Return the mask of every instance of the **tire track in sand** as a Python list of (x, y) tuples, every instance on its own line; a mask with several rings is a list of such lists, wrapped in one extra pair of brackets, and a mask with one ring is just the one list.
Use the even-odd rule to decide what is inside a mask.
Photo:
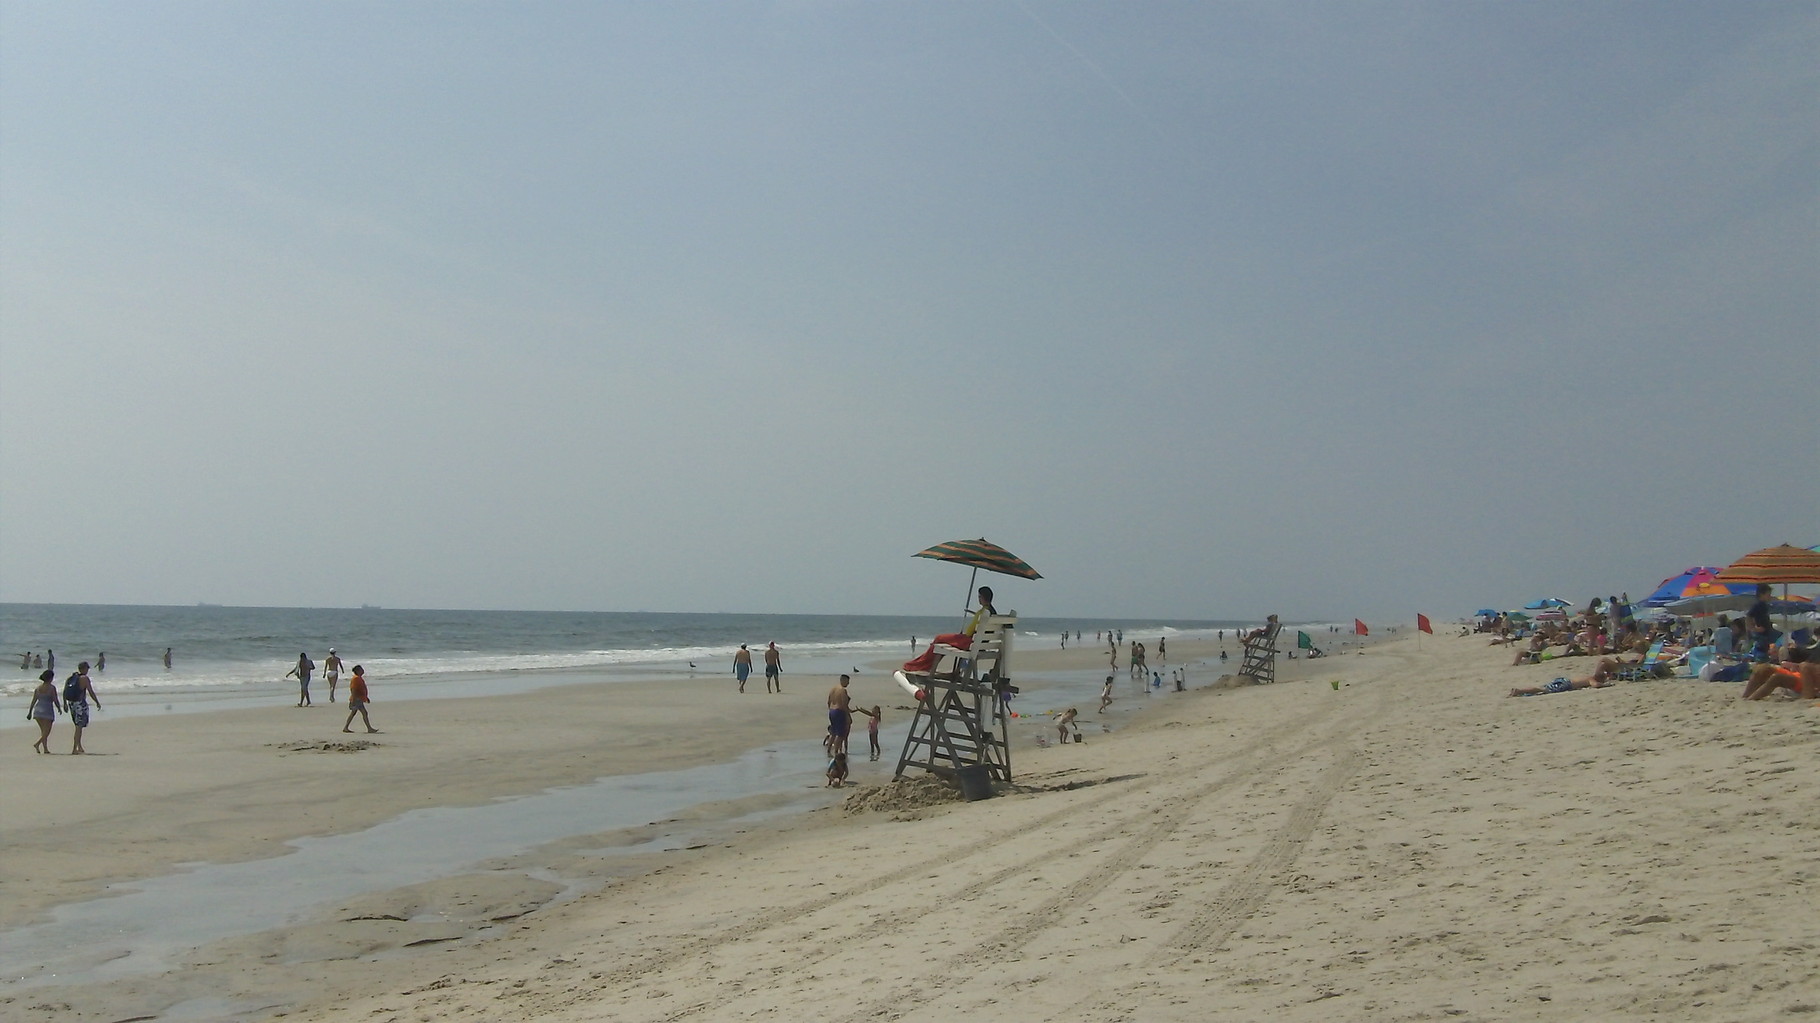
[[(1058, 924), (1062, 907), (1092, 898), (1131, 871), (1160, 843), (1181, 827), (1198, 805), (1228, 784), (1276, 769), (1276, 758), (1262, 758), (1233, 774), (1176, 799), (1161, 811), (1140, 811), (1135, 815), (1152, 818), (1153, 822), (1129, 840), (1116, 854), (1091, 870), (1084, 877), (1018, 914), (1017, 919), (973, 948), (948, 958), (944, 964), (909, 982), (899, 993), (874, 1001), (839, 1019), (837, 1023), (856, 1023), (883, 1018), (898, 1018), (929, 1002), (956, 979), (973, 977), (976, 967), (1016, 950)], [(1243, 875), (1225, 890), (1233, 894), (1190, 922), (1189, 931), (1215, 933), (1229, 914), (1244, 911), (1232, 919), (1226, 934), (1262, 901), (1261, 879), (1286, 858), (1292, 861), (1328, 804), (1363, 760), (1355, 749), (1346, 748), (1324, 772), (1315, 792), (1302, 802), (1247, 868), (1259, 876), (1247, 882)], [(1384, 711), (1382, 701), (1363, 719), (1350, 719), (1332, 732), (1295, 751), (1297, 757), (1339, 744), (1380, 717)], [(1016, 873), (1025, 872), (1034, 860), (1019, 864)], [(1249, 894), (1253, 887), (1261, 888), (1253, 899)]]
[[(711, 935), (694, 936), (602, 974), (597, 980), (602, 984), (631, 980), (731, 943), (741, 941), (846, 901), (846, 896), (833, 892), (757, 914)], [(955, 873), (956, 864), (1023, 836), (1031, 829), (1040, 831), (1079, 816), (1083, 811), (1130, 797), (1124, 785), (1114, 785), (1104, 793), (1061, 807), (1027, 824), (990, 833), (960, 850), (945, 850), (909, 866), (894, 868), (846, 886), (878, 888), (896, 884), (926, 885), (926, 876), (935, 872)], [(1198, 772), (1216, 769), (1236, 761), (1252, 761), (1248, 766), (1197, 789), (1187, 798), (1194, 803), (1273, 764), (1275, 759), (1259, 756), (1297, 733), (1320, 725), (1338, 709), (1330, 706), (1317, 714), (1290, 720), (1268, 729), (1238, 748), (1211, 758)], [(1122, 826), (1103, 827), (1089, 836), (1040, 855), (1043, 861), (1122, 834)], [(1027, 868), (1030, 860), (1015, 867), (995, 872), (993, 876), (1014, 876)], [(982, 892), (992, 886), (981, 880), (962, 889), (969, 893)], [(1151, 811), (1137, 810), (1130, 817), (1153, 817)], [(1326, 740), (1316, 740), (1309, 749)]]

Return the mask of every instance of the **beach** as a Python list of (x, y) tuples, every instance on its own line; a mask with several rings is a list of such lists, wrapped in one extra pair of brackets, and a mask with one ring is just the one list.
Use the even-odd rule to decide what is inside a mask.
[[(853, 790), (824, 790), (816, 745), (831, 676), (786, 676), (786, 694), (735, 693), (731, 678), (579, 685), (509, 695), (390, 703), (376, 681), (373, 735), (341, 733), (342, 706), (268, 707), (96, 721), (84, 741), (93, 757), (33, 756), (24, 732), (8, 731), (0, 931), (28, 937), (68, 907), (206, 864), (282, 863), (291, 841), (363, 833), (413, 815), (478, 813), (552, 789), (727, 763), (773, 765), (801, 778), (629, 826), (576, 823), (569, 836), (498, 854), (482, 847), (513, 823), (475, 830), (476, 861), (423, 880), (333, 899), (284, 924), (165, 951), (161, 969), (72, 961), (72, 981), (10, 970), (0, 986), (0, 1019), (40, 1019), (783, 1019), (1194, 1020), (1208, 1019), (1769, 1020), (1820, 1012), (1820, 793), (1807, 781), (1820, 741), (1820, 712), (1792, 702), (1742, 703), (1734, 687), (1673, 678), (1521, 699), (1505, 693), (1573, 670), (1573, 660), (1517, 668), (1481, 637), (1399, 635), (1320, 660), (1281, 660), (1275, 686), (1218, 686), (1217, 642), (1170, 641), (1171, 666), (1191, 661), (1188, 692), (1143, 690), (1119, 671), (1111, 710), (1080, 697), (1084, 743), (1050, 744), (1045, 691), (1080, 693), (1106, 662), (1103, 648), (1020, 649), (1016, 671), (1028, 687), (1013, 731), (1016, 784), (990, 800), (847, 809), (890, 778), (896, 746), (876, 765), (856, 755)], [(900, 738), (908, 701), (871, 662), (853, 682), (856, 705), (880, 704)], [(376, 869), (350, 856), (333, 873)], [(294, 882), (328, 886), (321, 870)]]

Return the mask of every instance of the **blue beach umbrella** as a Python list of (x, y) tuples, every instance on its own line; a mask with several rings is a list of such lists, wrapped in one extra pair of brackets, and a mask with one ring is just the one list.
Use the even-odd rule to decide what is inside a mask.
[(1571, 606), (1570, 602), (1557, 598), (1542, 598), (1524, 605), (1524, 609), (1535, 610), (1542, 610), (1560, 608), (1567, 608)]

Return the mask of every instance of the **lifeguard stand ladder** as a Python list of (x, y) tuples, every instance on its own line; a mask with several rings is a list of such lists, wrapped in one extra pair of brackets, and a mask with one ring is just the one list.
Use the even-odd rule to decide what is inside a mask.
[(1273, 622), (1268, 624), (1263, 634), (1245, 642), (1243, 660), (1238, 674), (1252, 679), (1257, 684), (1271, 684), (1275, 679), (1276, 642), (1281, 629), (1280, 623)]
[(982, 621), (967, 651), (938, 644), (934, 650), (943, 657), (929, 673), (897, 673), (906, 690), (923, 692), (894, 775), (901, 778), (913, 766), (949, 778), (964, 768), (983, 765), (994, 780), (1009, 783), (1012, 777), (1007, 713), (999, 690), (1010, 687), (1008, 660), (1017, 619), (1013, 616), (993, 616)]

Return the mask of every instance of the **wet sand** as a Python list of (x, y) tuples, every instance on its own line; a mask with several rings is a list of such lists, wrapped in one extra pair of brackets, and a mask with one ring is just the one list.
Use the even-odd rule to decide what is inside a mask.
[[(1502, 694), (1563, 672), (1570, 662), (1516, 669), (1479, 638), (1407, 637), (1318, 661), (1284, 662), (1279, 685), (1211, 690), (1212, 667), (1190, 672), (1191, 692), (1142, 695), (1124, 674), (1104, 723), (1082, 699), (1086, 743), (1037, 747), (1047, 719), (1019, 719), (1019, 787), (992, 800), (855, 813), (832, 808), (724, 826), (740, 807), (700, 807), (701, 847), (611, 856), (675, 825), (578, 835), (450, 877), (346, 900), (297, 923), (197, 949), (174, 971), (72, 986), (0, 987), (0, 1017), (26, 1019), (492, 1019), (972, 1018), (989, 1020), (1420, 1019), (1785, 1019), (1820, 1010), (1819, 791), (1806, 782), (1820, 744), (1820, 712), (1790, 703), (1743, 704), (1732, 687), (1669, 679), (1518, 700)], [(472, 805), (557, 784), (814, 737), (827, 684), (786, 678), (791, 694), (733, 696), (731, 679), (627, 691), (417, 703), (392, 719), (376, 685), (380, 747), (349, 753), (283, 751), (279, 745), (323, 731), (294, 717), (337, 711), (254, 711), (98, 726), (87, 746), (121, 756), (83, 761), (6, 750), (6, 926), (40, 918), (46, 907), (181, 862), (266, 856), (288, 836), (360, 829), (417, 806)], [(1017, 674), (1090, 679), (1104, 653), (1024, 649)], [(901, 705), (880, 672), (856, 679), (856, 703)], [(97, 799), (61, 799), (70, 770), (89, 771)], [(860, 759), (856, 776), (877, 782), (889, 769)], [(1040, 682), (1023, 705), (1046, 703)]]

